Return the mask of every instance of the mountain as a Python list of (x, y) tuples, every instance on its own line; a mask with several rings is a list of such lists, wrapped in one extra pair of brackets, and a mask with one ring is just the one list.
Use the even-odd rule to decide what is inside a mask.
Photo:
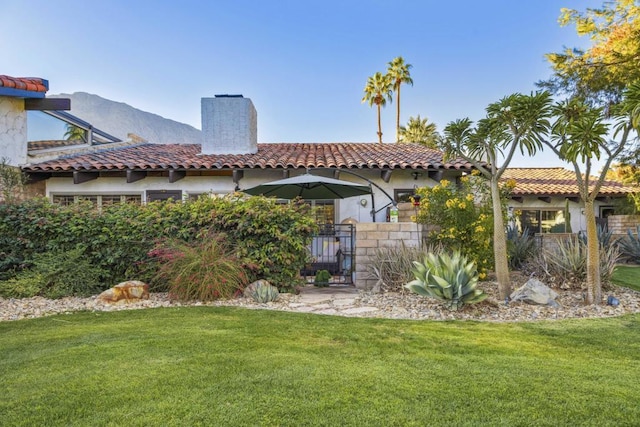
[(70, 94), (49, 95), (50, 98), (68, 98), (72, 101), (70, 113), (91, 124), (96, 128), (126, 141), (130, 132), (152, 143), (201, 143), (201, 131), (189, 125), (165, 118), (158, 115), (140, 110), (121, 102), (112, 101), (93, 94), (81, 92)]

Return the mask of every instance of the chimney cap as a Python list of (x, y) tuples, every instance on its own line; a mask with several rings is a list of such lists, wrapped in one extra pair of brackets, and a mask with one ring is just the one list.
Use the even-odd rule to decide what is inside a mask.
[(241, 94), (217, 94), (216, 93), (215, 98), (243, 98), (243, 95)]

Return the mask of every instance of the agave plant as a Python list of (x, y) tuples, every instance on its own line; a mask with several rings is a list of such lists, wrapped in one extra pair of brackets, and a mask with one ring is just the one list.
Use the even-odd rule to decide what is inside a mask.
[(430, 253), (425, 256), (423, 263), (415, 261), (412, 271), (416, 279), (404, 286), (416, 294), (437, 299), (444, 301), (447, 308), (454, 310), (459, 310), (466, 304), (472, 304), (480, 302), (487, 298), (487, 294), (477, 288), (478, 280), (478, 275), (475, 263), (469, 261), (456, 250), (452, 255), (446, 253), (436, 254)]
[(251, 285), (248, 293), (251, 298), (256, 302), (260, 303), (264, 303), (276, 301), (279, 297), (279, 292), (278, 288), (274, 286), (263, 280), (260, 280)]
[(627, 230), (627, 236), (618, 240), (618, 244), (622, 255), (627, 261), (636, 264), (640, 264), (640, 226), (637, 226), (635, 235), (632, 229)]

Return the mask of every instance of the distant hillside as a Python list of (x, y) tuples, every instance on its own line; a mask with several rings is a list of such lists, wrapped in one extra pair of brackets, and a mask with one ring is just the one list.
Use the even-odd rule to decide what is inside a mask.
[(53, 98), (71, 98), (71, 109), (70, 113), (91, 124), (97, 128), (121, 139), (126, 141), (128, 133), (133, 133), (153, 143), (200, 143), (201, 131), (189, 125), (165, 118), (158, 115), (140, 110), (121, 102), (112, 101), (99, 96), (83, 92), (76, 92), (72, 94), (49, 95)]

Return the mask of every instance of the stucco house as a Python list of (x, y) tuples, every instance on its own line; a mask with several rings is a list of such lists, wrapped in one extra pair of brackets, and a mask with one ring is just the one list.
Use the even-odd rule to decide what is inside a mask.
[[(527, 228), (531, 234), (540, 234), (563, 233), (569, 231), (575, 233), (586, 230), (584, 207), (580, 197), (575, 172), (561, 167), (552, 168), (508, 168), (503, 175), (502, 181), (515, 180), (515, 185), (508, 204), (510, 216), (520, 230)], [(594, 207), (597, 220), (602, 224), (606, 224), (606, 219), (609, 215), (615, 214), (614, 199), (626, 198), (630, 193), (637, 192), (637, 188), (614, 181), (607, 180), (602, 185)], [(570, 227), (565, 226), (569, 223), (565, 217), (565, 213), (567, 206), (570, 213)], [(595, 182), (597, 178), (591, 176), (591, 182)]]
[(472, 165), (459, 159), (445, 162), (441, 152), (416, 144), (334, 143), (257, 143), (257, 113), (250, 99), (239, 96), (226, 95), (202, 99), (203, 142), (191, 144), (163, 144), (143, 143), (120, 146), (105, 145), (90, 152), (65, 155), (44, 161), (26, 164), (21, 167), (33, 180), (45, 182), (44, 195), (59, 203), (69, 203), (81, 198), (90, 199), (98, 205), (126, 200), (142, 202), (172, 198), (177, 200), (198, 197), (204, 194), (225, 194), (307, 172), (366, 185), (372, 183), (373, 196), (362, 196), (343, 199), (311, 201), (322, 208), (317, 210), (321, 223), (361, 222), (383, 222), (387, 220), (387, 209), (394, 201), (412, 193), (417, 186), (432, 186), (444, 178), (455, 181), (457, 177), (472, 170)]

